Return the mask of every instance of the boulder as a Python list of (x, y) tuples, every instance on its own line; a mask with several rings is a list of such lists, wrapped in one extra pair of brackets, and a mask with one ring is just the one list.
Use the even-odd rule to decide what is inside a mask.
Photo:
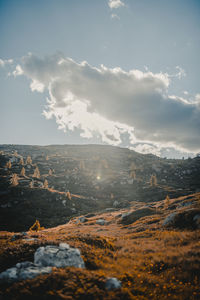
[(0, 281), (18, 281), (27, 279), (31, 279), (39, 275), (43, 274), (47, 274), (51, 272), (52, 270), (52, 268), (48, 266), (47, 267), (39, 266), (31, 262), (25, 261), (27, 262), (18, 263), (13, 267), (8, 269), (0, 274)]
[(94, 213), (90, 213), (84, 216), (87, 218), (90, 218), (95, 216), (95, 214)]
[(51, 245), (44, 247), (42, 247), (38, 248), (34, 255), (34, 263), (40, 266), (46, 267), (47, 266), (62, 267), (73, 266), (79, 268), (84, 268), (85, 266), (84, 262), (80, 254), (80, 253), (79, 249), (75, 248), (71, 248), (68, 244), (64, 243), (62, 243), (58, 246), (60, 247)]
[(200, 214), (196, 214), (193, 218), (193, 220), (196, 224), (197, 228), (200, 229)]
[(171, 227), (179, 229), (196, 229), (200, 228), (199, 224), (200, 214), (200, 209), (193, 208), (182, 211), (176, 212), (175, 212), (169, 215), (164, 219), (163, 224), (164, 227)]
[(105, 285), (106, 289), (109, 290), (117, 289), (121, 288), (122, 284), (121, 286), (121, 280), (120, 282), (117, 278), (113, 277), (114, 278), (107, 278)]
[(103, 219), (98, 219), (97, 221), (96, 219), (96, 224), (101, 225), (105, 225), (105, 220)]
[(83, 217), (79, 217), (76, 222), (77, 223), (84, 223), (88, 221), (88, 219), (86, 217), (82, 216)]
[(120, 203), (116, 200), (113, 202), (113, 207), (116, 208), (118, 207)]
[(130, 212), (122, 214), (120, 222), (125, 225), (128, 225), (133, 223), (139, 219), (143, 217), (152, 215), (157, 213), (155, 209), (147, 208), (143, 208)]

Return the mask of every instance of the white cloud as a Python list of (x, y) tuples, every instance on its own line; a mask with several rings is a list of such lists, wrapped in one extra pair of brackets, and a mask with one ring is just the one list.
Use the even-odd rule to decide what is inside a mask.
[(13, 62), (13, 60), (11, 59), (6, 60), (0, 59), (0, 67), (4, 67), (6, 65), (12, 64)]
[(23, 73), (23, 71), (20, 65), (17, 65), (14, 71), (13, 72), (14, 77), (15, 76), (22, 75)]
[(159, 145), (150, 144), (146, 143), (147, 144), (137, 144), (131, 147), (130, 148), (130, 149), (140, 153), (145, 154), (151, 153), (155, 155), (160, 156), (161, 154), (161, 147), (157, 146)]
[[(42, 93), (43, 92), (45, 88), (44, 84), (43, 84), (40, 82), (34, 79), (30, 85), (31, 90), (33, 91), (37, 91)], [(19, 74), (18, 72), (18, 75), (20, 75), (24, 73)]]
[(108, 3), (109, 7), (112, 9), (116, 9), (125, 5), (121, 0), (109, 0)]
[(120, 17), (116, 14), (111, 14), (111, 19), (116, 19), (120, 20)]
[(152, 144), (152, 147), (175, 147), (178, 149), (189, 150), (194, 152), (200, 150), (200, 141), (199, 137), (200, 127), (200, 116), (199, 97), (197, 96), (195, 101), (191, 103), (187, 99), (179, 97), (175, 95), (172, 96), (168, 95), (168, 88), (170, 84), (170, 76), (166, 73), (153, 73), (149, 71), (143, 72), (139, 70), (130, 70), (128, 73), (120, 68), (109, 69), (102, 65), (99, 68), (93, 67), (86, 62), (78, 63), (71, 59), (61, 55), (57, 55), (40, 58), (34, 55), (30, 54), (22, 59), (17, 75), (23, 74), (31, 79), (31, 89), (41, 92), (46, 88), (49, 93), (49, 97), (44, 115), (48, 118), (54, 117), (60, 129), (67, 130), (81, 129), (82, 133), (81, 135), (88, 138), (98, 135), (105, 142), (116, 145), (121, 143), (124, 135), (129, 137), (129, 144), (142, 143)]

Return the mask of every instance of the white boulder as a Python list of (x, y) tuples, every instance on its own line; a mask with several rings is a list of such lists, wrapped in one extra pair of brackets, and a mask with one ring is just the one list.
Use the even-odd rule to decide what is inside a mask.
[(64, 243), (60, 243), (59, 247), (51, 245), (50, 246), (42, 247), (38, 248), (34, 255), (34, 263), (40, 266), (47, 266), (62, 267), (73, 266), (79, 268), (84, 268), (85, 266), (84, 262), (80, 254), (80, 253), (79, 249), (75, 248), (71, 248), (68, 244)]

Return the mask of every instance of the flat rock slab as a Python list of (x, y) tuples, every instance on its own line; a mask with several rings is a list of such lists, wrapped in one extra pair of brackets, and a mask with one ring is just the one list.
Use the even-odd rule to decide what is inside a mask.
[(157, 214), (156, 210), (155, 209), (147, 208), (143, 208), (131, 212), (125, 213), (127, 214), (122, 214), (120, 222), (121, 223), (125, 225), (128, 225), (133, 223), (139, 219), (143, 217), (152, 215)]
[(47, 274), (51, 272), (52, 270), (52, 268), (48, 266), (49, 267), (44, 267), (36, 265), (33, 263), (26, 261), (28, 262), (17, 263), (16, 266), (13, 267), (8, 269), (0, 274), (0, 281), (18, 281), (27, 279), (31, 279), (39, 275), (43, 274)]

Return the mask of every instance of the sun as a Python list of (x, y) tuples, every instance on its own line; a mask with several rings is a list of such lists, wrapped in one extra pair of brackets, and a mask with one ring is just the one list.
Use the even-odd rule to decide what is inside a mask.
[(101, 178), (99, 175), (95, 178), (98, 180), (102, 179)]

